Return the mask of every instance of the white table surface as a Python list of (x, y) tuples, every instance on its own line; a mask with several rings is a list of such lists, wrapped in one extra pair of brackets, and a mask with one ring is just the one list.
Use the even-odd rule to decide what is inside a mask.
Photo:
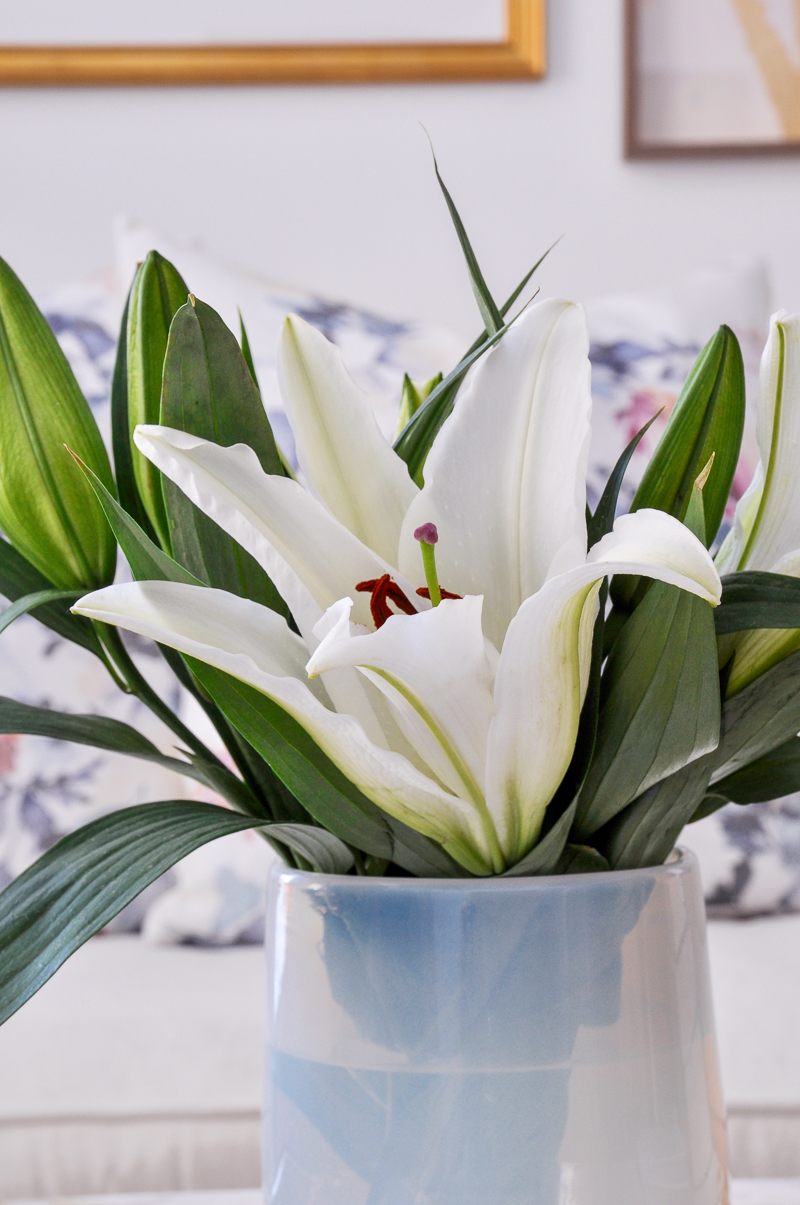
[[(7, 1205), (263, 1205), (263, 1198), (260, 1190), (230, 1190), (226, 1191), (194, 1191), (171, 1193), (122, 1194), (64, 1198), (53, 1198), (44, 1203), (24, 1201), (8, 1202)], [(732, 1181), (730, 1205), (800, 1205), (800, 1179), (761, 1179)]]

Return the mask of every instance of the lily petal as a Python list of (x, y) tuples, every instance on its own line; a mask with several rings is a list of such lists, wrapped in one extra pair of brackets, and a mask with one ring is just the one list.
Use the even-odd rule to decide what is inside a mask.
[(375, 633), (352, 636), (338, 623), (315, 650), (307, 667), (310, 674), (352, 665), (366, 671), (371, 679), (397, 707), (407, 738), (449, 788), (479, 806), (483, 806), (486, 741), (493, 712), (492, 677), (481, 626), (482, 598), (473, 596), (460, 600), (445, 600), (438, 606), (416, 616), (394, 615)]
[(202, 510), (252, 554), (270, 576), (289, 607), (304, 637), (313, 645), (312, 629), (327, 608), (346, 595), (354, 599), (354, 619), (372, 627), (368, 595), (355, 593), (356, 583), (394, 570), (332, 517), (326, 508), (295, 481), (264, 473), (253, 450), (243, 444), (225, 448), (180, 431), (156, 426), (138, 426), (135, 432), (136, 446)]
[(500, 657), (495, 682), (495, 713), (490, 730), (487, 755), (487, 806), (494, 819), (503, 852), (512, 863), (522, 857), (537, 839), (546, 808), (571, 760), (587, 683), (597, 594), (602, 577), (616, 573), (646, 575), (686, 589), (716, 606), (722, 587), (708, 551), (682, 523), (663, 512), (644, 509), (617, 519), (614, 530), (596, 545), (587, 564), (551, 578), (538, 593), (526, 600), (509, 626)]
[(283, 399), (296, 440), (300, 466), (312, 490), (347, 529), (387, 561), (396, 564), (402, 519), (418, 491), (404, 464), (381, 433), (368, 398), (347, 373), (338, 348), (304, 320), (292, 315), (285, 320), (278, 355), (278, 369)]
[(800, 316), (780, 311), (772, 317), (769, 337), (761, 360), (757, 422), (757, 436), (761, 454), (761, 460), (750, 486), (737, 505), (734, 525), (718, 556), (718, 562), (723, 573), (739, 569), (767, 569), (800, 545), (800, 473), (796, 470), (800, 457)]
[[(660, 510), (644, 508), (636, 512), (620, 516), (615, 522), (613, 530), (594, 545), (587, 559), (589, 564), (606, 564), (605, 572), (647, 576), (675, 585), (699, 596), (715, 606), (719, 604), (721, 595), (721, 581), (713, 560), (704, 546), (682, 522)], [(632, 566), (624, 569), (623, 564)]]
[(296, 677), (307, 657), (307, 650), (281, 618), (266, 608), (221, 591), (169, 582), (145, 582), (112, 586), (85, 596), (73, 608), (76, 612), (142, 634), (225, 671), (261, 691), (299, 722), (327, 755), (364, 794), (384, 810), (443, 845), (453, 857), (474, 874), (489, 873), (493, 864), (476, 810), (420, 772), (402, 755), (380, 747), (369, 740), (361, 723), (354, 716), (332, 712), (315, 696), (321, 686), (310, 686)]
[[(167, 629), (182, 641), (181, 651), (195, 656), (194, 648), (224, 639), (224, 648), (228, 658), (243, 658), (261, 673), (290, 677), (306, 682), (305, 664), (309, 650), (303, 640), (291, 630), (283, 617), (262, 605), (221, 590), (188, 584), (164, 581), (120, 583), (85, 595), (71, 608), (74, 612), (104, 622), (125, 626), (159, 642)], [(316, 693), (323, 697), (318, 685)]]
[(462, 594), (485, 594), (484, 630), (498, 647), (521, 602), (541, 587), (549, 572), (561, 572), (584, 561), (586, 548), (585, 487), (591, 403), (589, 380), (588, 339), (583, 309), (567, 302), (548, 300), (529, 307), (496, 347), (479, 362), (435, 442), (425, 466), (425, 486), (409, 508), (401, 537), (400, 567), (408, 578), (424, 581), (420, 551), (412, 532), (427, 521), (438, 527), (437, 566), (441, 583), (449, 590)]

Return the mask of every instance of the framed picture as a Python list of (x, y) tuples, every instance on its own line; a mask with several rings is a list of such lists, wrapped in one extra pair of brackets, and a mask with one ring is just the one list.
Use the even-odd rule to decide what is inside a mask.
[(800, 0), (627, 0), (627, 90), (626, 149), (629, 158), (641, 157), (794, 151), (800, 148)]
[(314, 83), (535, 78), (545, 71), (545, 0), (377, 0), (224, 0), (68, 0), (0, 0), (0, 85), (69, 85)]

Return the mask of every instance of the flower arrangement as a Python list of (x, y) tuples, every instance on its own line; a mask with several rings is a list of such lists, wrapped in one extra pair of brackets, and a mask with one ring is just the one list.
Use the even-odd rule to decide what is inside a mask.
[[(0, 591), (13, 602), (0, 616), (0, 631), (26, 611), (103, 661), (120, 688), (141, 698), (181, 742), (174, 755), (164, 754), (132, 728), (106, 717), (62, 714), (0, 698), (0, 731), (48, 735), (159, 762), (213, 788), (228, 807), (178, 799), (117, 810), (62, 839), (0, 895), (0, 1020), (6, 1019), (85, 941), (170, 865), (207, 840), (254, 827), (296, 868), (338, 874), (444, 877), (551, 875), (658, 865), (668, 857), (683, 826), (727, 803), (770, 799), (800, 786), (800, 318), (775, 315), (763, 359), (757, 428), (762, 460), (713, 559), (738, 458), (745, 413), (743, 362), (734, 333), (723, 326), (702, 350), (627, 514), (615, 516), (622, 477), (645, 428), (626, 447), (593, 514), (584, 498), (591, 407), (587, 328), (579, 305), (536, 298), (510, 318), (536, 267), (500, 307), (485, 283), (455, 206), (443, 185), (485, 328), (452, 372), (421, 387), (405, 380), (397, 440), (390, 446), (332, 344), (296, 316), (286, 318), (279, 354), (281, 388), (299, 450), (299, 480), (275, 442), (261, 399), (244, 328), (239, 340), (156, 251), (138, 268), (123, 316), (112, 393), (114, 471), (75, 379), (45, 320), (9, 266), (0, 264)], [(213, 723), (228, 757), (218, 757), (165, 705), (133, 663), (120, 631), (150, 638)], [(134, 580), (113, 585), (118, 545)]]

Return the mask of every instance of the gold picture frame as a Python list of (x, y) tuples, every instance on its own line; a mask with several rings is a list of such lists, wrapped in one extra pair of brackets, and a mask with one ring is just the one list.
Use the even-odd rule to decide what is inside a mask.
[(0, 85), (11, 86), (311, 84), (440, 81), (541, 78), (546, 71), (545, 0), (506, 0), (507, 30), (505, 41), (481, 43), (426, 43), (311, 45), (142, 46), (0, 46)]

